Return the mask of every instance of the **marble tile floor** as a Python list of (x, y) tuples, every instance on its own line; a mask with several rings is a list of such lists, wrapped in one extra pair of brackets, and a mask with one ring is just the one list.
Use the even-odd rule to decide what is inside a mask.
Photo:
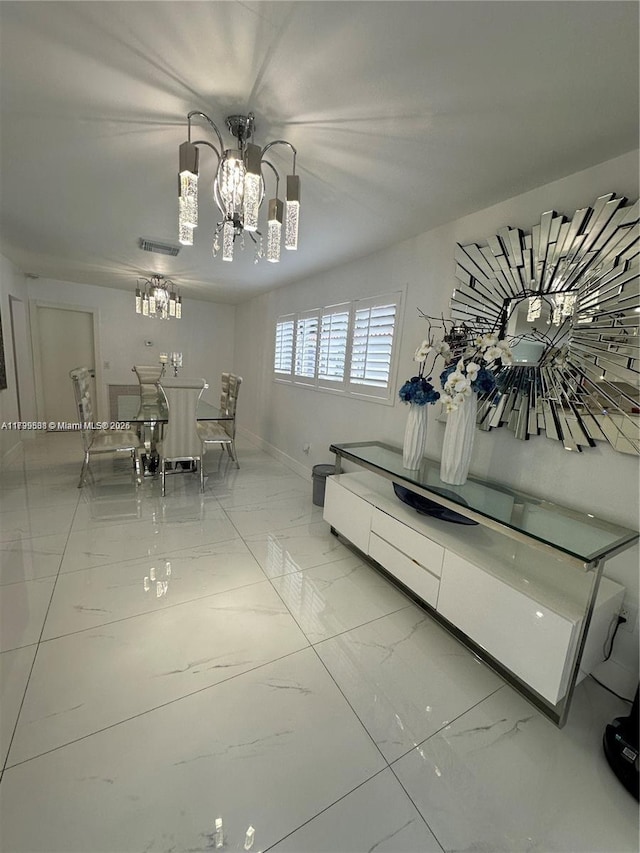
[(96, 462), (90, 484), (76, 489), (81, 457), (78, 435), (37, 436), (0, 476), (0, 850), (4, 853), (121, 853), (216, 850), (216, 818), (223, 819), (223, 850), (244, 850), (252, 826), (254, 853), (435, 853), (445, 851), (584, 853), (631, 853), (638, 850), (638, 805), (612, 775), (599, 745), (605, 724), (628, 708), (589, 679), (578, 687), (568, 725), (560, 731), (383, 577), (334, 537), (311, 500), (312, 484), (246, 442), (238, 442), (241, 470), (210, 454), (205, 494), (199, 493), (197, 476), (187, 473), (169, 477), (165, 499), (153, 477), (136, 489), (124, 460)]

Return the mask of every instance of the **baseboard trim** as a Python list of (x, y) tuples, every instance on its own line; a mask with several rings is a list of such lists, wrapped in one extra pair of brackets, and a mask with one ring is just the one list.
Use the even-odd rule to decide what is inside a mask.
[(279, 461), (295, 472), (295, 473), (309, 481), (312, 481), (312, 471), (307, 467), (302, 464), (282, 451), (251, 432), (245, 428), (238, 427), (237, 434), (245, 438), (254, 445)]
[(600, 681), (608, 687), (623, 696), (633, 698), (638, 682), (638, 672), (630, 669), (619, 661), (612, 658), (609, 661), (603, 662), (593, 669), (593, 675)]

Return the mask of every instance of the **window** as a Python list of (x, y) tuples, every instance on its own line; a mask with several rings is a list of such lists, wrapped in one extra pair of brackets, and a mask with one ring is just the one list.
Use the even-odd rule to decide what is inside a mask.
[(394, 339), (401, 308), (401, 291), (377, 297), (361, 299), (278, 318), (276, 325), (274, 362), (275, 379), (362, 397), (389, 400), (394, 368)]

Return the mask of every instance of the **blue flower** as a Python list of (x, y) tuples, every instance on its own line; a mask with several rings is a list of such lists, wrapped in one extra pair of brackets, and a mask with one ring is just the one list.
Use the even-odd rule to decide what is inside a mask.
[(477, 393), (489, 393), (496, 385), (495, 377), (492, 371), (486, 368), (481, 368), (478, 372), (476, 378), (471, 385), (472, 389)]
[[(471, 382), (471, 388), (474, 393), (487, 393), (493, 390), (496, 384), (495, 373), (489, 368), (485, 367), (481, 367), (477, 372)], [(446, 387), (450, 376), (457, 368), (459, 362), (455, 361), (444, 369), (440, 375), (440, 381), (443, 388), (448, 391)], [(462, 369), (463, 375), (466, 375), (466, 365)]]
[(415, 376), (406, 381), (399, 391), (399, 397), (403, 402), (412, 403), (420, 406), (428, 404), (435, 403), (440, 397), (439, 392), (435, 390), (432, 384), (424, 377)]

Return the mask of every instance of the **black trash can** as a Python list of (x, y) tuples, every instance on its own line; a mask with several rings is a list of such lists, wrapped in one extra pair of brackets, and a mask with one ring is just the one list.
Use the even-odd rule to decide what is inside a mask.
[(327, 464), (314, 465), (312, 470), (313, 486), (313, 496), (312, 501), (314, 505), (323, 507), (325, 498), (326, 477), (335, 473), (335, 466)]

